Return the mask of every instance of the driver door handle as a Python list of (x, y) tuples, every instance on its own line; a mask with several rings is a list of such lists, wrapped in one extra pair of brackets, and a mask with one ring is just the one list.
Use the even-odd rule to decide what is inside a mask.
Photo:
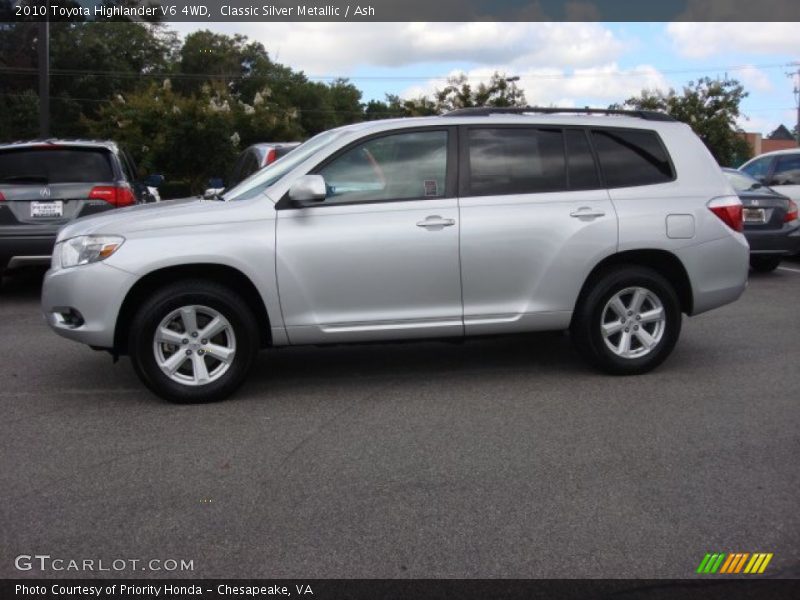
[(438, 215), (432, 215), (423, 220), (416, 223), (417, 227), (425, 228), (432, 231), (441, 229), (455, 225), (455, 219), (443, 218)]
[(590, 207), (582, 207), (570, 213), (570, 216), (574, 218), (596, 218), (605, 216), (605, 212), (599, 210), (595, 210)]

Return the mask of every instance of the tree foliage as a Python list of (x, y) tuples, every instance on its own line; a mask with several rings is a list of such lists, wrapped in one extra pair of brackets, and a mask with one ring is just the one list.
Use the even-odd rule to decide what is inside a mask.
[(666, 92), (645, 90), (638, 96), (630, 98), (621, 105), (612, 105), (612, 108), (626, 108), (644, 110), (657, 110), (666, 112), (678, 120), (688, 124), (703, 141), (721, 165), (730, 165), (739, 164), (751, 156), (751, 150), (737, 125), (737, 119), (741, 116), (740, 107), (741, 102), (748, 94), (737, 80), (726, 78), (721, 80), (717, 79), (704, 78), (687, 83), (680, 94), (673, 89)]

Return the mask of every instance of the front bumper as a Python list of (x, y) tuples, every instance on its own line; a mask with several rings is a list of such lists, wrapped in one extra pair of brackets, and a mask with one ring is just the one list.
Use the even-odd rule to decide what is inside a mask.
[(136, 280), (137, 276), (102, 262), (92, 264), (64, 269), (49, 270), (45, 275), (42, 291), (42, 309), (46, 322), (55, 332), (64, 337), (96, 347), (113, 348), (116, 321), (124, 299)]
[(800, 222), (794, 220), (791, 224), (785, 224), (780, 230), (771, 230), (745, 229), (744, 233), (750, 245), (751, 254), (791, 255), (800, 252)]

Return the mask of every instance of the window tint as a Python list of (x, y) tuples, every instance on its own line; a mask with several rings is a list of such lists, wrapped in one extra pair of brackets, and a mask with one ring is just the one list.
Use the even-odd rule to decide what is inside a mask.
[(323, 168), (319, 172), (325, 179), (328, 189), (328, 203), (413, 199), (444, 197), (447, 193), (446, 184), (447, 150), (448, 135), (446, 131), (427, 131), (389, 135), (371, 140), (350, 149)]
[(38, 183), (56, 183), (109, 182), (115, 180), (107, 151), (75, 149), (25, 149), (0, 152), (0, 182), (22, 182), (34, 181)]
[(469, 130), (468, 142), (469, 154), (469, 190), (471, 195), (500, 195), (566, 190), (566, 171), (562, 133), (558, 130), (540, 130), (529, 128), (477, 128)]
[(742, 171), (755, 178), (763, 178), (767, 176), (771, 165), (772, 157), (764, 157), (755, 160), (746, 165), (741, 168)]
[(566, 130), (565, 135), (569, 176), (569, 187), (576, 190), (587, 189), (596, 189), (601, 187), (599, 176), (586, 133), (581, 130)]
[(258, 157), (256, 151), (251, 151), (246, 153), (240, 172), (238, 176), (239, 181), (243, 180), (259, 170), (260, 166)]
[(275, 148), (275, 158), (276, 160), (284, 156), (296, 148), (296, 146), (279, 146)]
[(774, 185), (800, 185), (800, 154), (792, 154), (778, 157), (774, 174), (771, 183)]
[(622, 187), (655, 184), (671, 181), (674, 177), (668, 157), (656, 133), (652, 131), (614, 130), (593, 130), (593, 138), (599, 160), (608, 187)]

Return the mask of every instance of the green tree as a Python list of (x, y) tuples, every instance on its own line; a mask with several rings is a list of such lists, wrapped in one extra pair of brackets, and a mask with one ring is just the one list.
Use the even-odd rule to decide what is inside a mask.
[(638, 96), (630, 98), (621, 105), (612, 105), (611, 108), (626, 108), (642, 110), (657, 110), (666, 112), (678, 120), (690, 125), (694, 131), (704, 142), (721, 166), (739, 164), (751, 156), (751, 151), (736, 123), (741, 114), (740, 102), (749, 95), (737, 80), (728, 78), (722, 79), (703, 78), (688, 83), (679, 94), (673, 88), (666, 92), (645, 90)]
[(526, 102), (523, 90), (518, 87), (516, 81), (506, 77), (506, 75), (494, 72), (488, 83), (481, 83), (476, 86), (471, 85), (468, 78), (464, 73), (449, 78), (447, 84), (444, 88), (435, 90), (433, 98), (437, 113), (443, 113), (461, 108), (472, 107), (504, 107), (525, 106)]

